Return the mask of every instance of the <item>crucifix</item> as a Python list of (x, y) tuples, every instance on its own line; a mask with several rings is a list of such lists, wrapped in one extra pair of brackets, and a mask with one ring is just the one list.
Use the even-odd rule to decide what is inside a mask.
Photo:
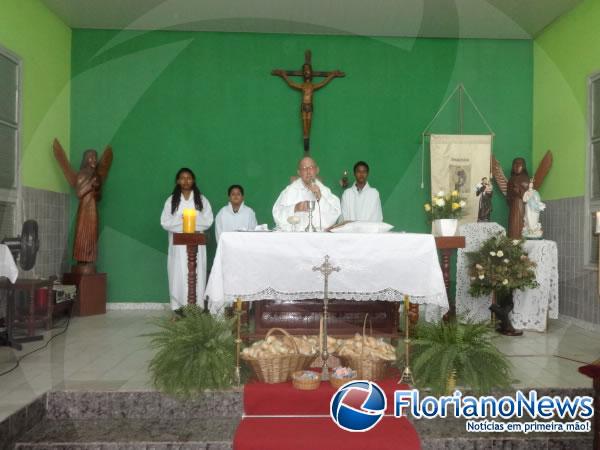
[[(306, 49), (305, 56), (305, 61), (300, 71), (288, 71), (281, 69), (276, 69), (272, 71), (272, 75), (280, 76), (292, 88), (302, 92), (302, 101), (300, 109), (303, 128), (304, 151), (308, 154), (310, 145), (310, 133), (313, 109), (313, 95), (316, 90), (320, 89), (329, 83), (334, 77), (345, 77), (344, 73), (340, 71), (331, 71), (327, 72), (321, 71), (313, 71), (311, 63), (311, 51)], [(304, 81), (301, 83), (297, 83), (288, 78), (291, 76), (302, 76)], [(316, 84), (312, 82), (313, 77), (325, 77), (325, 79)]]
[(330, 275), (334, 272), (339, 272), (341, 267), (334, 267), (329, 261), (329, 257), (327, 254), (324, 258), (324, 262), (319, 266), (314, 266), (311, 270), (320, 272), (324, 278), (324, 299), (323, 320), (323, 332), (321, 337), (322, 341), (321, 347), (322, 371), (321, 379), (325, 381), (329, 379), (329, 376), (327, 362), (329, 356), (328, 349), (327, 325), (328, 313), (328, 280)]

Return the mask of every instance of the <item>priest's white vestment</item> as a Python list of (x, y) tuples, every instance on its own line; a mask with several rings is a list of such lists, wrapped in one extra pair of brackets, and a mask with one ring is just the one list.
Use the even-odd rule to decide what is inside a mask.
[[(283, 190), (274, 204), (272, 212), (275, 223), (280, 230), (289, 231), (293, 230), (292, 225), (288, 222), (288, 218), (295, 215), (301, 220), (296, 226), (296, 231), (304, 231), (309, 222), (309, 212), (294, 212), (295, 206), (298, 202), (315, 200), (315, 196), (304, 184), (300, 177)], [(314, 180), (321, 190), (321, 198), (319, 202), (315, 202), (315, 207), (313, 213), (313, 224), (318, 231), (321, 231), (328, 227), (335, 224), (341, 213), (341, 208), (339, 198), (332, 193), (330, 189), (323, 185), (319, 180)]]
[(231, 203), (230, 203), (219, 210), (215, 220), (216, 236), (217, 243), (222, 232), (233, 231), (251, 231), (255, 230), (257, 223), (255, 212), (249, 207), (242, 203), (237, 212), (234, 211)]
[(355, 183), (349, 188), (344, 191), (341, 204), (343, 220), (378, 222), (383, 222), (382, 210), (379, 192), (367, 182), (360, 191)]
[[(194, 196), (193, 192), (187, 200), (181, 194), (181, 200), (177, 210), (171, 215), (171, 196), (166, 200), (161, 217), (161, 225), (168, 233), (168, 277), (171, 308), (175, 310), (187, 305), (188, 286), (187, 281), (188, 272), (187, 261), (187, 249), (185, 245), (173, 245), (173, 233), (181, 233), (183, 229), (183, 212), (185, 208), (195, 209)], [(203, 300), (206, 281), (206, 271), (207, 265), (206, 246), (202, 245), (198, 248), (197, 263), (197, 281), (196, 292), (198, 301)], [(202, 211), (197, 211), (196, 222), (196, 231), (204, 232), (213, 224), (213, 213), (209, 202), (202, 194), (201, 198), (203, 207)]]

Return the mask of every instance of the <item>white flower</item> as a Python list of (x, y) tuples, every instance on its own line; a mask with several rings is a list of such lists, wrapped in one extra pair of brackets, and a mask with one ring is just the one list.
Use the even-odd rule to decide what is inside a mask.
[(502, 283), (503, 285), (507, 285), (508, 284), (508, 280), (506, 279), (504, 279)]
[(496, 256), (496, 252), (492, 251), (491, 251), (488, 253), (492, 256)]
[(509, 259), (506, 258), (502, 261), (507, 264), (509, 263)]
[(483, 280), (485, 278), (484, 274), (481, 274), (477, 277), (481, 280)]
[(495, 254), (500, 258), (504, 256), (504, 254), (502, 250), (500, 250)]
[(445, 204), (445, 200), (442, 198), (438, 198), (436, 201), (436, 205), (439, 207), (443, 207)]
[(445, 192), (442, 190), (437, 193), (437, 197), (445, 197)]
[(463, 208), (466, 206), (466, 202), (463, 200), (462, 199), (459, 203), (462, 209)]
[(477, 278), (474, 277), (470, 277), (471, 281), (473, 281)]
[(520, 241), (518, 240), (512, 240), (512, 244), (515, 246), (519, 244)]
[(476, 265), (475, 267), (479, 270), (483, 269), (483, 268), (480, 264), (476, 264)]

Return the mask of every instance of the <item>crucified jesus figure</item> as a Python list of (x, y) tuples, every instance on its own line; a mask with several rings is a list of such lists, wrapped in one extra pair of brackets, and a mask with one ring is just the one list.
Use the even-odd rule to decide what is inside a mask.
[[(333, 78), (346, 76), (343, 72), (339, 71), (321, 72), (313, 71), (311, 63), (311, 53), (308, 49), (305, 53), (305, 62), (302, 67), (302, 71), (286, 71), (282, 69), (276, 69), (272, 71), (272, 74), (283, 78), (286, 83), (292, 88), (302, 92), (302, 101), (300, 109), (303, 128), (304, 150), (308, 153), (310, 145), (310, 133), (313, 109), (313, 95), (316, 90), (320, 89), (329, 83)], [(304, 80), (302, 83), (297, 83), (291, 80), (288, 76), (302, 76)], [(325, 79), (318, 83), (312, 83), (313, 77), (325, 77)]]

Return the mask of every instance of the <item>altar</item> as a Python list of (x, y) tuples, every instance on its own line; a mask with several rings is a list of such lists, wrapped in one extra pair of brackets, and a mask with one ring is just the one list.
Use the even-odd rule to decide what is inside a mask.
[(341, 270), (329, 276), (329, 298), (334, 300), (400, 302), (408, 295), (412, 304), (436, 305), (444, 314), (450, 308), (434, 237), (428, 234), (396, 233), (367, 234), (363, 233), (296, 233), (274, 232), (228, 232), (221, 235), (206, 290), (210, 311), (216, 314), (239, 298), (243, 301), (272, 300), (277, 301), (306, 300), (323, 300), (323, 279), (320, 273), (313, 270), (328, 255), (332, 264)]

